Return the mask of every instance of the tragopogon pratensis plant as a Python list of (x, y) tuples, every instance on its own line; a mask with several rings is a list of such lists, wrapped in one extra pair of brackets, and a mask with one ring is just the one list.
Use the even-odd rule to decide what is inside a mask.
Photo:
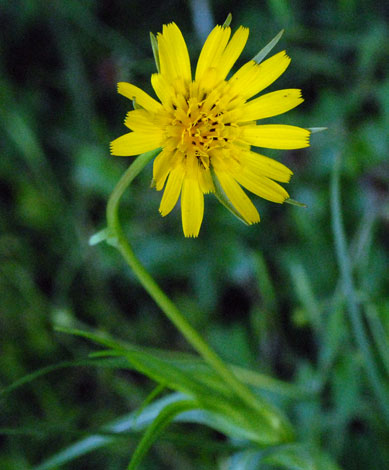
[(283, 50), (263, 62), (264, 54), (263, 50), (240, 68), (227, 80), (227, 77), (247, 42), (249, 30), (241, 25), (231, 37), (230, 16), (223, 26), (217, 25), (209, 35), (201, 51), (193, 78), (187, 46), (177, 25), (173, 23), (163, 26), (163, 32), (151, 37), (158, 71), (151, 76), (151, 84), (160, 102), (151, 97), (139, 88), (129, 83), (122, 82), (118, 84), (118, 92), (133, 101), (136, 109), (128, 112), (124, 123), (132, 131), (111, 142), (111, 154), (119, 156), (132, 156), (155, 149), (161, 148), (159, 155), (155, 158), (153, 168), (153, 183), (158, 191), (165, 187), (159, 210), (162, 216), (167, 215), (176, 204), (180, 195), (183, 231), (186, 237), (198, 237), (204, 212), (204, 194), (214, 193), (247, 224), (257, 223), (260, 219), (259, 213), (244, 191), (242, 186), (258, 196), (277, 203), (282, 203), (290, 198), (287, 191), (275, 181), (287, 183), (293, 173), (285, 165), (251, 150), (251, 146), (275, 149), (297, 149), (309, 146), (310, 130), (289, 125), (256, 123), (257, 121), (284, 113), (299, 105), (303, 100), (300, 89), (284, 89), (254, 97), (275, 81), (287, 68), (291, 60)]

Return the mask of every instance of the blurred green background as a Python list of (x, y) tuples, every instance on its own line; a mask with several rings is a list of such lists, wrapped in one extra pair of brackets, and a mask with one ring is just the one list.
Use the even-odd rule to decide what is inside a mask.
[[(347, 470), (387, 468), (389, 460), (389, 430), (365, 373), (363, 352), (356, 346), (345, 303), (331, 228), (330, 181), (335, 158), (342, 158), (341, 181), (343, 217), (348, 238), (357, 297), (378, 369), (388, 392), (387, 343), (389, 332), (389, 162), (389, 3), (366, 0), (173, 1), (93, 0), (0, 0), (0, 368), (0, 384), (4, 387), (27, 374), (51, 364), (85, 358), (94, 348), (83, 340), (54, 332), (54, 325), (93, 327), (137, 344), (184, 351), (190, 348), (142, 289), (116, 251), (104, 244), (89, 248), (88, 238), (105, 224), (105, 203), (120, 176), (134, 158), (110, 157), (108, 143), (125, 132), (123, 119), (131, 104), (116, 93), (116, 81), (129, 81), (151, 92), (149, 76), (155, 71), (148, 31), (159, 32), (163, 23), (175, 21), (183, 32), (194, 63), (207, 32), (233, 12), (233, 29), (242, 24), (250, 28), (250, 39), (237, 65), (251, 58), (284, 27), (285, 34), (275, 51), (286, 49), (292, 60), (290, 68), (270, 89), (301, 88), (306, 102), (277, 121), (307, 127), (328, 126), (328, 131), (313, 135), (310, 149), (263, 153), (281, 160), (296, 173), (288, 187), (291, 197), (307, 204), (307, 209), (272, 204), (253, 196), (263, 221), (248, 228), (230, 215), (211, 195), (206, 198), (205, 217), (199, 239), (183, 239), (179, 207), (164, 219), (157, 213), (161, 194), (150, 188), (151, 165), (139, 176), (122, 202), (122, 218), (135, 250), (150, 272), (223, 358), (313, 390), (306, 398), (278, 400), (293, 422), (301, 440), (321, 445)], [(141, 375), (109, 369), (77, 366), (58, 370), (21, 387), (0, 399), (0, 470), (29, 469), (104, 424), (140, 406), (154, 386)], [(177, 425), (154, 446), (145, 469), (216, 469), (228, 451), (224, 437), (203, 427)], [(60, 468), (68, 469), (123, 470), (139, 436), (128, 436)]]

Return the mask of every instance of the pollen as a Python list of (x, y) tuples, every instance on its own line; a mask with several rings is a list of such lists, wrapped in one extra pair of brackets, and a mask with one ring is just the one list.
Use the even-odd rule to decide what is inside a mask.
[[(164, 135), (163, 147), (175, 148), (187, 158), (196, 158), (200, 166), (208, 169), (212, 162), (212, 153), (216, 150), (222, 150), (232, 145), (239, 135), (239, 126), (235, 123), (230, 122), (228, 118), (228, 107), (224, 98), (225, 105), (221, 107), (222, 97), (226, 95), (223, 85), (210, 96), (205, 93), (198, 94), (199, 86), (194, 81), (188, 88), (187, 96), (180, 95), (172, 102), (169, 113), (170, 122), (166, 127)], [(231, 94), (231, 101), (236, 97)]]

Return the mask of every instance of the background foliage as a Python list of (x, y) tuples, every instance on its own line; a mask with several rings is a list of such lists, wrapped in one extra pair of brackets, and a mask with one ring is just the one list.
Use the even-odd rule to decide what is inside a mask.
[[(53, 331), (53, 326), (92, 327), (136, 344), (188, 352), (188, 346), (145, 293), (117, 253), (109, 245), (88, 246), (88, 237), (105, 225), (105, 202), (117, 181), (132, 159), (109, 157), (108, 142), (123, 133), (122, 120), (130, 104), (116, 93), (116, 81), (127, 80), (150, 91), (149, 77), (155, 68), (147, 33), (160, 31), (163, 23), (174, 21), (181, 27), (194, 59), (214, 21), (220, 24), (231, 10), (234, 28), (241, 24), (250, 27), (250, 38), (240, 62), (248, 60), (282, 28), (287, 30), (276, 51), (286, 48), (293, 61), (286, 74), (271, 88), (300, 87), (306, 102), (282, 120), (305, 127), (328, 126), (327, 132), (314, 135), (309, 150), (272, 153), (296, 172), (288, 188), (292, 197), (309, 205), (308, 209), (276, 205), (255, 199), (263, 221), (253, 228), (242, 225), (211, 197), (207, 197), (205, 218), (199, 240), (182, 238), (179, 209), (163, 220), (158, 213), (160, 194), (150, 189), (151, 165), (137, 179), (123, 202), (123, 220), (134, 247), (147, 268), (224, 359), (297, 385), (299, 392), (268, 396), (290, 416), (301, 441), (319, 445), (347, 469), (384, 468), (389, 460), (389, 430), (383, 409), (388, 406), (373, 393), (364, 353), (355, 340), (338, 265), (331, 222), (330, 181), (335, 159), (340, 158), (343, 215), (355, 283), (355, 302), (363, 315), (373, 358), (388, 398), (389, 279), (388, 274), (389, 174), (389, 40), (388, 27), (389, 7), (385, 2), (332, 0), (318, 2), (277, 0), (260, 1), (162, 2), (74, 0), (0, 2), (0, 150), (0, 267), (1, 331), (0, 380), (3, 387), (40, 368), (61, 362), (85, 359), (94, 348), (85, 340)], [(56, 370), (1, 397), (0, 469), (29, 469), (115, 419), (141, 406), (155, 385), (139, 374), (114, 368), (82, 365)], [(175, 424), (158, 440), (146, 462), (145, 469), (222, 469), (232, 445), (220, 434), (201, 425)], [(66, 469), (124, 469), (140, 433), (112, 437), (111, 444), (62, 466)]]

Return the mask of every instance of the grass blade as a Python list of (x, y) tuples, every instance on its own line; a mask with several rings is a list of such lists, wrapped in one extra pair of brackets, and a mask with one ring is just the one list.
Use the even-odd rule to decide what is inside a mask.
[(363, 363), (365, 368), (366, 374), (386, 421), (389, 423), (389, 402), (387, 394), (384, 388), (373, 356), (365, 329), (360, 309), (356, 299), (356, 295), (353, 283), (352, 274), (352, 267), (348, 252), (342, 217), (340, 198), (340, 157), (336, 156), (331, 181), (331, 201), (332, 223), (333, 232), (337, 257), (343, 283), (343, 288), (352, 327), (355, 339), (364, 359)]
[(127, 470), (136, 470), (147, 452), (153, 443), (164, 429), (168, 426), (177, 415), (182, 413), (182, 412), (197, 408), (199, 406), (194, 400), (184, 400), (172, 403), (163, 408), (160, 413), (151, 424), (142, 438), (133, 455)]

